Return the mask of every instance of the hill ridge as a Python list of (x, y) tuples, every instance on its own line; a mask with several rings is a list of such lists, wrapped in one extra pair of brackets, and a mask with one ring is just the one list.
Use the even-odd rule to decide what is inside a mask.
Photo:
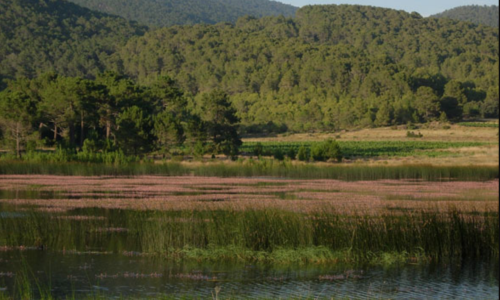
[(265, 0), (143, 0), (139, 1), (129, 0), (107, 0), (106, 4), (99, 0), (68, 0), (80, 5), (92, 9), (109, 13), (123, 17), (127, 19), (137, 21), (143, 24), (156, 27), (165, 27), (175, 25), (191, 25), (200, 23), (213, 24), (221, 22), (235, 22), (240, 17), (247, 15), (258, 17), (277, 15), (293, 16), (297, 8), (293, 6), (275, 1)]
[(482, 24), (484, 25), (499, 28), (499, 13), (497, 5), (465, 5), (446, 10), (440, 13), (432, 15), (429, 17), (438, 18), (447, 18), (456, 20), (463, 21), (471, 22), (475, 24)]

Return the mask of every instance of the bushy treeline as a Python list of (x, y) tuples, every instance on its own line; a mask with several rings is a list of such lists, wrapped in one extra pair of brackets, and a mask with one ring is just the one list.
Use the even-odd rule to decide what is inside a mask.
[[(187, 109), (187, 100), (183, 93), (169, 77), (160, 77), (148, 86), (140, 86), (129, 79), (112, 72), (106, 72), (97, 76), (95, 80), (61, 76), (52, 73), (48, 73), (34, 79), (22, 78), (8, 82), (8, 86), (0, 95), (0, 132), (5, 140), (16, 152), (19, 157), (22, 149), (35, 150), (37, 147), (59, 145), (54, 157), (58, 161), (76, 160), (94, 162), (113, 162), (124, 159), (124, 155), (138, 155), (156, 150), (166, 153), (170, 148), (184, 143), (198, 155), (202, 155), (207, 151), (229, 155), (236, 155), (241, 142), (238, 135), (236, 126), (238, 120), (225, 92), (216, 90), (203, 95), (200, 110), (208, 113), (198, 115)], [(74, 150), (78, 147), (83, 154), (77, 154)], [(43, 155), (39, 154), (39, 160), (43, 161)]]
[(234, 22), (240, 17), (247, 15), (258, 17), (276, 15), (293, 16), (297, 8), (293, 6), (274, 1), (264, 0), (162, 0), (109, 0), (105, 1), (95, 0), (69, 0), (72, 2), (91, 9), (121, 16), (127, 19), (136, 21), (149, 26), (163, 27), (175, 25), (189, 25), (201, 23), (213, 24), (221, 22)]
[(498, 5), (493, 5), (489, 6), (483, 5), (484, 6), (476, 5), (466, 5), (447, 10), (441, 13), (433, 15), (430, 17), (441, 18), (447, 18), (457, 20), (470, 22), (498, 28), (499, 26), (499, 9)]

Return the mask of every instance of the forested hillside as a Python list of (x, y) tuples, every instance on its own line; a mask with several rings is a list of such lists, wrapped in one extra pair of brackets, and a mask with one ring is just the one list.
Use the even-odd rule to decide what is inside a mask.
[(430, 17), (439, 18), (447, 18), (457, 20), (470, 22), (498, 28), (499, 26), (499, 7), (495, 5), (487, 6), (471, 5), (466, 6), (462, 6), (454, 8), (432, 16)]
[(88, 8), (121, 16), (130, 20), (134, 20), (147, 25), (161, 27), (176, 25), (190, 25), (200, 23), (214, 24), (220, 22), (234, 22), (240, 17), (247, 15), (258, 17), (276, 15), (293, 16), (297, 8), (289, 5), (274, 1), (266, 0), (139, 0), (108, 0), (104, 1), (98, 0), (70, 0), (70, 1)]
[(243, 124), (270, 128), (286, 128), (298, 131), (365, 126), (424, 121), (437, 118), (459, 119), (464, 115), (497, 116), (498, 109), (498, 29), (445, 19), (426, 18), (401, 11), (363, 6), (332, 5), (328, 6), (310, 6), (300, 9), (295, 19), (280, 17), (242, 18), (235, 24), (200, 25), (159, 29), (148, 33), (144, 37), (133, 38), (119, 52), (126, 73), (144, 83), (160, 74), (169, 74), (188, 92), (195, 96), (219, 87), (230, 93)]
[(132, 36), (144, 34), (146, 28), (137, 25), (120, 18), (96, 12), (90, 10), (65, 1), (55, 0), (1, 0), (0, 5), (0, 79), (4, 77), (11, 78), (18, 76), (33, 77), (49, 70), (53, 70), (66, 75), (89, 77), (105, 70), (107, 62), (113, 59), (112, 54)]
[(202, 24), (148, 30), (119, 18), (91, 11), (60, 0), (8, 0), (1, 3), (0, 26), (0, 74), (5, 78), (27, 77), (33, 78), (47, 71), (54, 71), (64, 76), (93, 79), (103, 71), (113, 71), (130, 77), (138, 85), (148, 87), (161, 75), (170, 76), (185, 93), (189, 113), (203, 117), (207, 113), (202, 104), (204, 95), (217, 89), (227, 92), (246, 131), (284, 131), (330, 130), (355, 127), (382, 126), (440, 119), (458, 120), (471, 116), (498, 117), (498, 72), (499, 62), (498, 29), (449, 19), (423, 18), (415, 13), (363, 6), (340, 5), (308, 6), (298, 10), (295, 18), (275, 17), (242, 17), (236, 23)]

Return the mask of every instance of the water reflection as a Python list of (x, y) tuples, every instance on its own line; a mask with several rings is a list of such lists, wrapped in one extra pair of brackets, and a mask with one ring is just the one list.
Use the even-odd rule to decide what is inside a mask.
[(252, 298), (342, 298), (346, 297), (358, 299), (374, 298), (423, 299), (498, 299), (499, 285), (499, 271), (498, 264), (470, 263), (442, 265), (405, 265), (389, 267), (357, 267), (338, 265), (307, 265), (271, 266), (217, 263), (211, 264), (176, 263), (158, 258), (122, 255), (107, 252), (79, 254), (32, 250), (0, 252), (0, 289), (13, 290), (16, 276), (20, 275), (20, 270), (28, 268), (41, 284), (50, 285), (54, 295), (61, 298), (73, 295), (85, 295), (98, 293), (113, 298), (120, 298), (120, 296), (149, 297), (168, 295), (181, 297), (186, 295), (211, 299), (215, 288), (220, 287), (220, 297), (233, 299)]

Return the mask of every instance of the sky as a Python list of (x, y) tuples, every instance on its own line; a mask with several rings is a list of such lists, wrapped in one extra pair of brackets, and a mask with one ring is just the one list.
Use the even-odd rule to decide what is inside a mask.
[(499, 5), (499, 0), (418, 0), (420, 1), (412, 0), (278, 0), (276, 1), (299, 7), (306, 5), (321, 4), (351, 4), (366, 5), (404, 10), (408, 12), (417, 12), (424, 17), (434, 14), (442, 12), (445, 10), (464, 5)]

